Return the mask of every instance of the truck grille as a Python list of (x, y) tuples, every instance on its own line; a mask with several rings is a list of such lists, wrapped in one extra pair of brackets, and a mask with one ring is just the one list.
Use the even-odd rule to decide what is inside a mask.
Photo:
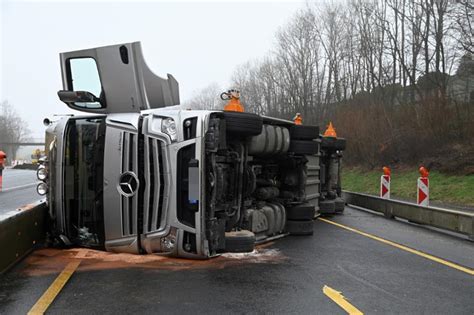
[[(132, 172), (137, 175), (138, 174), (137, 151), (137, 135), (132, 133), (124, 132), (122, 134), (122, 163), (121, 170), (122, 174), (127, 171)], [(129, 197), (121, 196), (122, 232), (124, 236), (137, 234), (137, 203), (138, 193), (137, 191), (133, 197)]]
[(157, 139), (149, 137), (145, 137), (144, 156), (145, 156), (144, 171), (144, 176), (146, 184), (143, 203), (144, 203), (144, 208), (143, 233), (152, 232), (162, 228), (164, 194), (166, 183), (163, 159), (162, 142)]

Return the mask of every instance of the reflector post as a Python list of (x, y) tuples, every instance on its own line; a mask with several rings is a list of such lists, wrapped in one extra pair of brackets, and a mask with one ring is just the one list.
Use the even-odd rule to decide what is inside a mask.
[(380, 197), (386, 199), (390, 199), (390, 187), (391, 175), (391, 171), (389, 167), (384, 166), (383, 169), (384, 174), (381, 176), (380, 183)]

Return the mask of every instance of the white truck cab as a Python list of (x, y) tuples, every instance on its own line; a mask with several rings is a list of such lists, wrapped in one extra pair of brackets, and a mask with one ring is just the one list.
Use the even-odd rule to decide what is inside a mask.
[[(177, 81), (169, 74), (167, 80), (156, 76), (145, 64), (139, 42), (70, 52), (61, 54), (63, 90), (58, 92), (60, 99), (70, 107), (89, 114), (82, 116), (65, 116), (49, 124), (46, 133), (48, 159), (41, 167), (46, 174), (41, 191), (47, 193), (51, 221), (50, 234), (53, 239), (67, 244), (103, 248), (108, 251), (134, 253), (160, 253), (189, 258), (208, 258), (227, 251), (252, 251), (255, 244), (289, 234), (312, 235), (312, 222), (320, 192), (318, 175), (320, 139), (318, 127), (297, 125), (289, 121), (247, 113), (216, 111), (182, 110), (173, 105), (179, 104), (179, 89)], [(308, 161), (314, 164), (308, 168)]]

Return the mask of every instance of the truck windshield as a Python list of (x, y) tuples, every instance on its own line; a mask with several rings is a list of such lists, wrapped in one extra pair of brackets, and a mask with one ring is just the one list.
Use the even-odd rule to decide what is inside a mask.
[(104, 242), (103, 203), (103, 174), (105, 129), (105, 118), (97, 118), (70, 119), (66, 133), (66, 139), (64, 169), (64, 205), (67, 234), (72, 242), (79, 245), (92, 247), (101, 246)]

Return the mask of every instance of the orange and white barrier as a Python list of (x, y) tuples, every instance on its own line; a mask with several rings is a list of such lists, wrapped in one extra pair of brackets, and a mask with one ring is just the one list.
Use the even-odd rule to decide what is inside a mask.
[(423, 206), (429, 206), (429, 181), (428, 177), (429, 173), (427, 169), (424, 167), (420, 167), (419, 171), (421, 176), (418, 178), (417, 183), (417, 204)]
[(386, 167), (383, 167), (384, 175), (381, 176), (380, 185), (380, 197), (386, 199), (390, 199), (390, 188), (391, 172), (390, 168)]

